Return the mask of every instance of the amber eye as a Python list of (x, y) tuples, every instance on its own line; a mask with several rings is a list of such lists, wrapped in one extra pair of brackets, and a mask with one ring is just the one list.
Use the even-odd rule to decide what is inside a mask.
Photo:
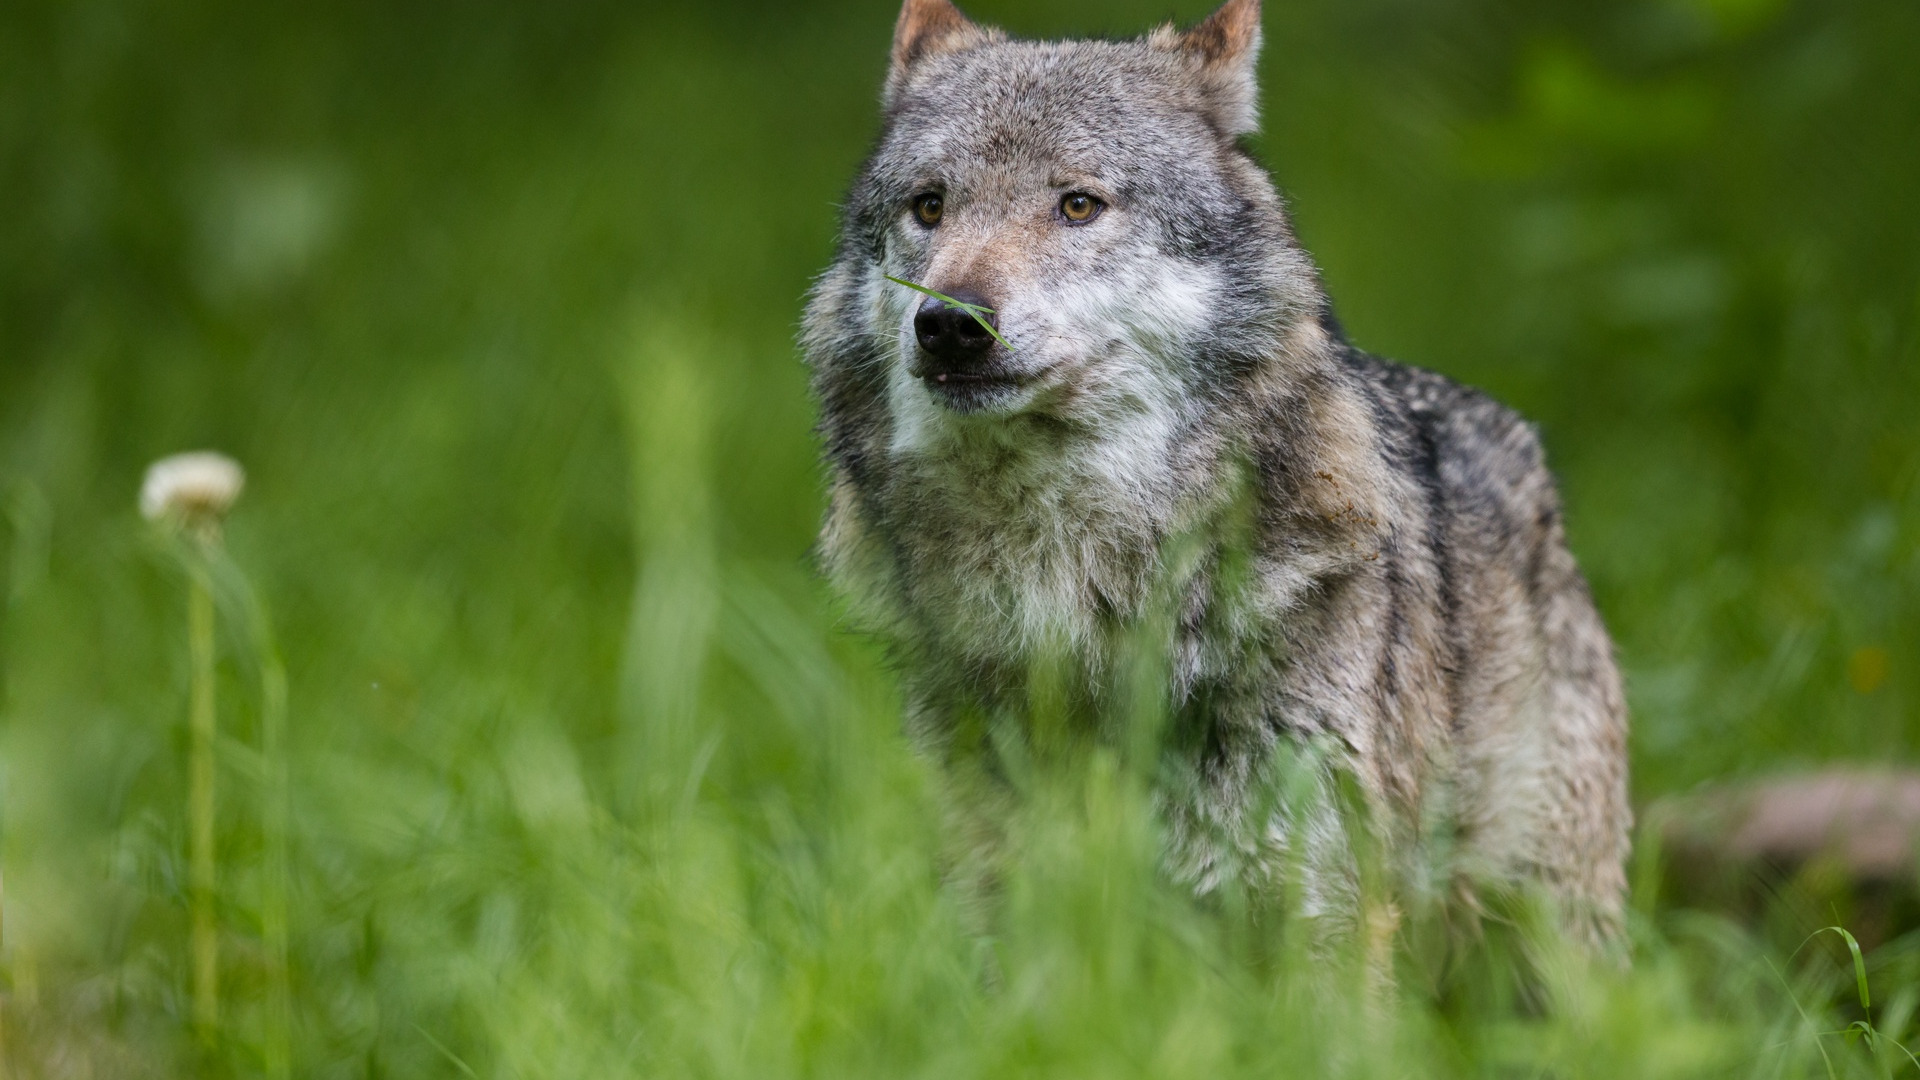
[(1060, 204), (1060, 211), (1070, 222), (1083, 223), (1090, 221), (1097, 216), (1103, 205), (1098, 199), (1085, 193), (1075, 192), (1063, 197)]
[(943, 214), (943, 199), (938, 193), (927, 193), (919, 196), (914, 200), (913, 207), (914, 212), (919, 221), (926, 225), (931, 226), (938, 224)]

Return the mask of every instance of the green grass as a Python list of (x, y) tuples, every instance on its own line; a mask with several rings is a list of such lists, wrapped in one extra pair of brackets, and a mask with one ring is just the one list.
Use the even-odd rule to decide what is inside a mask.
[[(794, 329), (806, 284), (830, 257), (835, 203), (874, 130), (891, 4), (666, 11), (628, 4), (77, 5), (29, 1), (0, 8), (0, 626), (0, 846), (5, 888), (0, 1040), (10, 1076), (251, 1076), (275, 1069), (276, 717), (284, 717), (290, 1073), (297, 1076), (1908, 1076), (1920, 997), (1920, 941), (1895, 940), (1855, 962), (1825, 918), (1778, 938), (1668, 905), (1642, 875), (1630, 975), (1587, 974), (1552, 963), (1531, 995), (1486, 965), (1439, 987), (1411, 949), (1399, 996), (1368, 1000), (1354, 957), (1306, 953), (1284, 913), (1232, 899), (1197, 906), (1154, 875), (1155, 821), (1123, 757), (1082, 748), (1029, 780), (997, 912), (987, 918), (941, 879), (948, 833), (939, 778), (904, 745), (893, 683), (871, 643), (850, 635), (805, 560), (823, 499)], [(1920, 9), (1905, 0), (1828, 5), (1686, 0), (1362, 2), (1268, 6), (1264, 155), (1359, 344), (1481, 384), (1538, 420), (1566, 491), (1570, 531), (1627, 668), (1638, 803), (1715, 779), (1833, 760), (1912, 761), (1920, 730), (1920, 239), (1911, 179), (1920, 173)], [(192, 1038), (187, 576), (133, 505), (147, 461), (205, 445), (243, 460), (251, 485), (226, 528), (231, 570), (217, 574), (219, 1038), (209, 1053)], [(1023, 33), (1135, 32), (1168, 12), (1139, 2), (1101, 8), (983, 2), (968, 11)]]
[(1005, 339), (985, 316), (994, 313), (994, 309), (961, 301), (929, 288), (887, 274), (886, 280), (941, 301), (949, 307), (963, 311), (973, 318), (984, 329), (1011, 352), (1015, 348)]

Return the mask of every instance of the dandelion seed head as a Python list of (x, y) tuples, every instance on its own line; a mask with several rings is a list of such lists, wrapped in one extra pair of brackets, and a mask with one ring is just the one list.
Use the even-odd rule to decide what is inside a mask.
[(241, 493), (245, 482), (244, 470), (235, 460), (217, 452), (199, 451), (173, 455), (154, 462), (147, 470), (140, 492), (139, 505), (143, 516), (150, 520), (177, 518), (208, 524), (216, 522), (224, 515)]

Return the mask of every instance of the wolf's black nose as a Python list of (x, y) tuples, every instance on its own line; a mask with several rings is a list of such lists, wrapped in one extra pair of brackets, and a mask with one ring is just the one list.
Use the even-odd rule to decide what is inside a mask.
[[(986, 327), (965, 309), (952, 307), (938, 299), (927, 297), (918, 310), (914, 323), (919, 345), (934, 359), (948, 365), (965, 365), (983, 359), (995, 343)], [(950, 294), (954, 300), (982, 307), (991, 307), (983, 296), (966, 290), (955, 290)], [(981, 316), (997, 327), (997, 316), (983, 312)]]

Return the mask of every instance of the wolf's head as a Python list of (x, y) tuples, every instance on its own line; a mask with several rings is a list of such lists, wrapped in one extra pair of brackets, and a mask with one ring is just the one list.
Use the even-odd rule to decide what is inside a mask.
[[(1237, 141), (1256, 126), (1255, 63), (1260, 41), (1258, 0), (1232, 0), (1190, 31), (1162, 28), (1133, 41), (1024, 42), (973, 24), (946, 0), (906, 0), (896, 28), (884, 94), (885, 131), (851, 192), (838, 262), (821, 281), (808, 312), (807, 346), (820, 372), (829, 439), (837, 443), (835, 408), (875, 412), (895, 448), (925, 444), (947, 434), (1043, 417), (1061, 429), (1101, 430), (1150, 412), (1179, 426), (1171, 413), (1202, 409), (1276, 354), (1288, 329), (1318, 313), (1323, 302), (1312, 266), (1293, 241), (1271, 182)], [(983, 309), (982, 316), (889, 281), (899, 278)]]

